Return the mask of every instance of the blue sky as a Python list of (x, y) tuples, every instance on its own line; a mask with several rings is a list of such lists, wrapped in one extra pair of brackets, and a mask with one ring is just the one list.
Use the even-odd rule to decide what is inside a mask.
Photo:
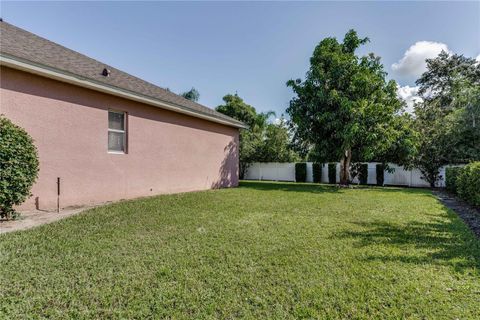
[(161, 86), (178, 93), (194, 87), (201, 93), (200, 102), (212, 108), (222, 103), (222, 95), (236, 92), (260, 111), (274, 110), (278, 116), (287, 108), (292, 92), (284, 85), (288, 79), (303, 77), (308, 68), (308, 61), (317, 43), (326, 37), (333, 36), (341, 39), (350, 28), (357, 30), (360, 36), (367, 36), (372, 40), (359, 53), (373, 52), (380, 56), (390, 77), (398, 81), (403, 88), (402, 96), (410, 100), (415, 93), (414, 80), (421, 71), (424, 58), (437, 54), (442, 48), (472, 57), (480, 55), (480, 2), (233, 2), (9, 2), (1, 1), (1, 17), (8, 22)]

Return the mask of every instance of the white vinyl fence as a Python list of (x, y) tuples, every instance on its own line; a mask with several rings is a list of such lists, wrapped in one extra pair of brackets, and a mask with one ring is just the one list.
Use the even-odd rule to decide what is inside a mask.
[[(295, 181), (295, 163), (253, 163), (248, 169), (245, 176), (245, 180), (262, 180), (285, 181)], [(385, 185), (405, 186), (416, 187), (429, 187), (429, 183), (422, 179), (422, 174), (418, 169), (406, 170), (403, 167), (392, 164), (388, 165), (395, 170), (391, 173), (385, 171), (384, 176), (384, 181)], [(376, 163), (372, 162), (368, 164), (368, 184), (376, 184)], [(328, 183), (328, 164), (324, 164), (322, 168), (322, 172), (321, 183)], [(445, 187), (445, 166), (440, 169), (441, 180), (437, 182), (437, 187)], [(307, 182), (313, 182), (312, 166), (312, 162), (307, 162)], [(340, 164), (337, 162), (337, 182), (339, 182), (340, 168)], [(352, 183), (357, 183), (359, 179), (355, 178)]]

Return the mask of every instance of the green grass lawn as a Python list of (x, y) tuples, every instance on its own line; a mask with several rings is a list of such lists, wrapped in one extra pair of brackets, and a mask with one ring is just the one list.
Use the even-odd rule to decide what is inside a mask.
[(480, 319), (480, 243), (456, 215), (447, 210), (427, 190), (390, 188), (364, 188), (342, 189), (324, 185), (277, 183), (243, 182), (239, 188), (154, 197), (103, 206), (67, 219), (31, 230), (0, 235), (0, 318), (203, 318), (336, 318), (375, 319), (400, 318), (425, 319)]

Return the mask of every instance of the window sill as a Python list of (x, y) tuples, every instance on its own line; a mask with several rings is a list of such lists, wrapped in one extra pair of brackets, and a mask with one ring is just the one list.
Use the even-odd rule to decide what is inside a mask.
[(124, 155), (128, 153), (125, 152), (115, 151), (108, 151), (108, 155), (109, 154)]

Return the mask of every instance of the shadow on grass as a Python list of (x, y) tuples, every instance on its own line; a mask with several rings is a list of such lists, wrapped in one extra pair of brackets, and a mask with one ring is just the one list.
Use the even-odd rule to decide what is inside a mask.
[(460, 221), (452, 218), (450, 213), (445, 209), (448, 218), (439, 220), (439, 215), (433, 222), (423, 223), (415, 221), (403, 225), (385, 222), (355, 222), (354, 224), (366, 230), (358, 231), (345, 231), (332, 237), (345, 239), (350, 238), (358, 240), (357, 247), (379, 246), (396, 247), (398, 254), (393, 253), (389, 250), (386, 254), (381, 254), (381, 248), (374, 253), (361, 259), (368, 261), (375, 261), (408, 263), (420, 265), (425, 264), (433, 264), (453, 267), (455, 271), (461, 272), (467, 269), (474, 270), (475, 274), (480, 274), (480, 243)]
[[(360, 248), (372, 247), (372, 254), (361, 257), (365, 261), (374, 261), (406, 263), (419, 265), (426, 264), (432, 264), (452, 267), (457, 272), (474, 270), (475, 274), (480, 274), (480, 242), (474, 237), (463, 223), (456, 215), (445, 208), (442, 214), (422, 213), (423, 216), (428, 215), (428, 222), (411, 221), (406, 223), (391, 223), (387, 221), (367, 222), (351, 222), (358, 228), (351, 228), (356, 230), (346, 230), (332, 236), (333, 238), (352, 239), (357, 240), (356, 245)], [(331, 185), (307, 183), (242, 181), (239, 187), (264, 191), (306, 192), (315, 194), (326, 193), (345, 193), (346, 189)], [(398, 193), (409, 194), (422, 197), (435, 198), (430, 189), (389, 187), (353, 186), (353, 190), (362, 190), (369, 193)], [(388, 248), (383, 255), (381, 246)], [(391, 251), (392, 247), (397, 250)]]
[(434, 197), (429, 189), (413, 188), (391, 187), (364, 186), (362, 185), (352, 185), (348, 188), (342, 188), (336, 185), (325, 184), (305, 183), (284, 182), (268, 181), (242, 180), (239, 186), (240, 187), (264, 191), (278, 191), (299, 192), (322, 193), (342, 193), (346, 190), (363, 190), (374, 193), (399, 193), (421, 195), (432, 197)]
[(342, 192), (342, 189), (334, 185), (328, 185), (308, 183), (277, 182), (255, 181), (247, 181), (243, 180), (245, 181), (241, 181), (239, 187), (258, 190), (263, 191), (276, 191), (299, 192), (322, 193), (335, 193)]

